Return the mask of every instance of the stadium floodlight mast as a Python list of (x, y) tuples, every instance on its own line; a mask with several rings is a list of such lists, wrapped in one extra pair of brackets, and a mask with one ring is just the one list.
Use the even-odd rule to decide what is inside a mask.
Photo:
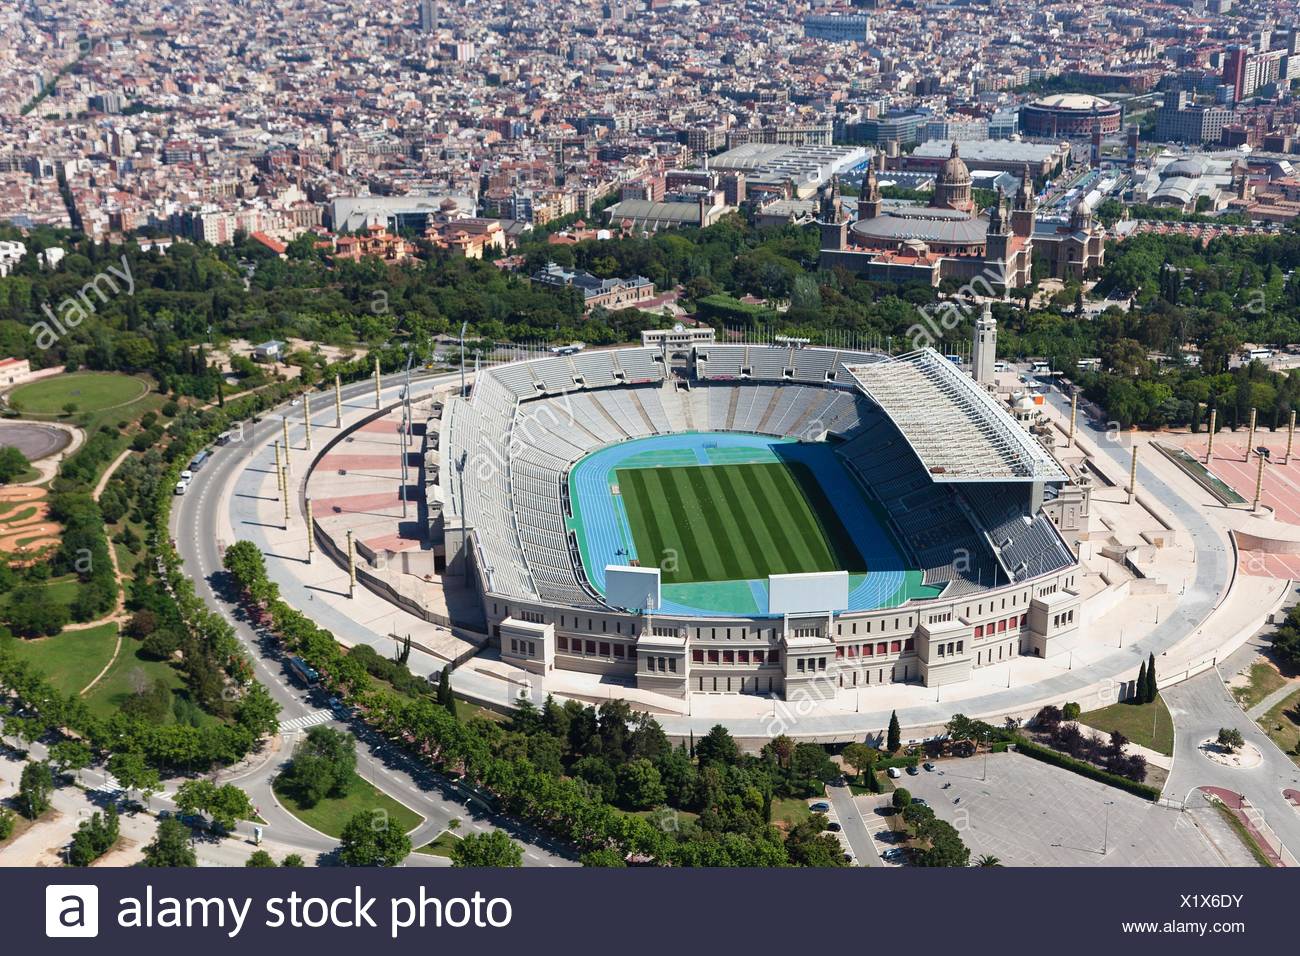
[(461, 326), (459, 339), (460, 351), (460, 391), (459, 393), (462, 398), (465, 394), (465, 336), (467, 328), (467, 321), (463, 321)]

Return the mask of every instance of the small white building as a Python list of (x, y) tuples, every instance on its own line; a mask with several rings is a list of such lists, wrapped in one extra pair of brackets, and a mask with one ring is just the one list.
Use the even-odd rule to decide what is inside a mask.
[(31, 377), (30, 362), (26, 359), (9, 357), (0, 359), (0, 388), (6, 388), (23, 383)]
[(24, 243), (13, 241), (0, 241), (0, 277), (9, 275), (13, 268), (26, 254), (27, 250)]

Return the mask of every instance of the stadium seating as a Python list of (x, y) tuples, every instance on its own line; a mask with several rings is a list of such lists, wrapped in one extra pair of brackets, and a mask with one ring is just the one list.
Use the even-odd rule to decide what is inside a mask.
[(1075, 559), (1047, 517), (1030, 517), (1025, 486), (969, 483), (957, 487), (931, 481), (913, 450), (888, 416), (857, 390), (842, 364), (878, 362), (874, 354), (830, 349), (713, 345), (697, 350), (696, 379), (688, 389), (665, 383), (665, 367), (658, 349), (639, 348), (545, 357), (491, 368), (479, 374), (469, 400), (449, 400), (442, 412), (440, 470), (451, 481), (446, 499), (471, 529), (492, 592), (579, 607), (601, 606), (585, 581), (572, 534), (567, 530), (565, 476), (571, 464), (602, 445), (684, 429), (751, 432), (811, 439), (827, 433), (837, 439), (836, 451), (880, 504), (928, 584), (943, 586), (947, 597), (1068, 567)]

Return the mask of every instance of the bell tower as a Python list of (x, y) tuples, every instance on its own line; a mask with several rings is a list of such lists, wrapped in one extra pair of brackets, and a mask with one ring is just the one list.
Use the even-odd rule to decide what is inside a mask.
[(994, 368), (996, 353), (997, 331), (996, 321), (992, 315), (991, 306), (986, 302), (984, 312), (975, 324), (972, 358), (972, 375), (978, 384), (990, 386), (994, 383)]

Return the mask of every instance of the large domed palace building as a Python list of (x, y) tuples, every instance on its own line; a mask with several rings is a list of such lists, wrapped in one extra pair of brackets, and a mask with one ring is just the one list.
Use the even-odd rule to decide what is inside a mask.
[(824, 203), (819, 224), (822, 231), (821, 268), (844, 268), (881, 282), (923, 282), (937, 287), (945, 278), (965, 282), (977, 279), (998, 295), (1031, 283), (1036, 240), (1054, 275), (1081, 274), (1101, 264), (1104, 233), (1085, 209), (1076, 208), (1068, 223), (1047, 230), (1039, 222), (1032, 178), (1027, 168), (1022, 171), (1020, 187), (1010, 201), (999, 189), (995, 206), (982, 213), (973, 201), (972, 177), (955, 141), (950, 156), (937, 174), (930, 202), (926, 205), (882, 199), (876, 167), (867, 169), (857, 206), (857, 221), (850, 221), (836, 202)]

